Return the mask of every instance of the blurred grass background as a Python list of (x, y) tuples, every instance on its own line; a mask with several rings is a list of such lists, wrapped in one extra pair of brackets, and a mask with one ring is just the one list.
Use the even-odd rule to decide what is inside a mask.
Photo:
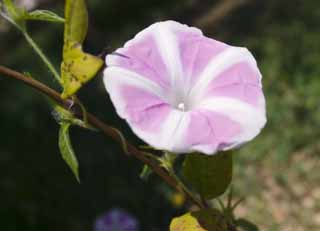
[[(86, 42), (86, 50), (98, 54), (106, 47), (111, 51), (120, 46), (139, 31), (156, 21), (170, 19), (200, 27), (209, 36), (237, 46), (246, 46), (254, 53), (262, 72), (268, 112), (268, 124), (259, 137), (239, 150), (236, 156), (233, 186), (237, 197), (246, 196), (245, 200), (237, 210), (237, 214), (253, 221), (263, 230), (316, 231), (320, 229), (320, 173), (319, 168), (320, 106), (319, 102), (320, 90), (320, 2), (316, 0), (217, 0), (153, 0), (149, 1), (141, 0), (90, 0), (88, 4), (90, 15), (89, 37)], [(184, 208), (176, 208), (165, 195), (157, 177), (153, 177), (146, 183), (141, 181), (138, 176), (141, 169), (141, 164), (123, 155), (121, 149), (98, 133), (82, 131), (76, 128), (71, 131), (75, 149), (80, 161), (82, 182), (78, 184), (60, 157), (57, 145), (58, 126), (51, 116), (51, 112), (44, 100), (39, 94), (21, 84), (0, 76), (0, 119), (1, 123), (0, 144), (0, 230), (9, 231), (91, 230), (95, 217), (113, 207), (120, 207), (135, 215), (141, 224), (141, 230), (152, 231), (166, 231), (172, 216), (181, 214)], [(52, 86), (58, 86), (19, 33), (1, 19), (0, 24), (0, 63), (22, 72), (29, 72), (36, 78)], [(91, 111), (105, 121), (123, 129), (130, 138), (138, 142), (124, 122), (118, 119), (104, 89), (100, 75), (80, 92), (80, 96)], [(29, 24), (31, 34), (58, 66), (60, 62), (63, 30), (61, 25), (50, 25), (38, 22)], [(43, 0), (22, 0), (31, 7), (50, 9), (63, 15), (63, 1)]]

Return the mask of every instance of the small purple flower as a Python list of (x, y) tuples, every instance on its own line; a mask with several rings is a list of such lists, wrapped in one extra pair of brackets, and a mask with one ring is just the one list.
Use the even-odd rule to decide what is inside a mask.
[(97, 218), (95, 224), (94, 231), (138, 231), (138, 223), (136, 219), (126, 212), (120, 209), (114, 209)]
[(107, 56), (106, 61), (107, 67), (104, 72), (104, 83), (119, 116), (127, 121), (134, 132), (147, 143), (156, 148), (177, 153), (187, 153), (197, 151), (210, 155), (218, 151), (231, 149), (251, 140), (259, 134), (266, 122), (265, 101), (262, 89), (261, 79), (262, 77), (253, 56), (246, 48), (231, 46), (221, 42), (205, 37), (200, 30), (172, 21), (166, 21), (153, 24), (141, 32), (114, 53)]

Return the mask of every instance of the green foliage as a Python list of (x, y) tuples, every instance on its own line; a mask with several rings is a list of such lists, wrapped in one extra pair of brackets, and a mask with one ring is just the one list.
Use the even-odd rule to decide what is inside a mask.
[(149, 177), (152, 173), (152, 169), (147, 165), (144, 165), (142, 170), (140, 174), (140, 178), (143, 180), (147, 181)]
[(14, 25), (21, 30), (25, 30), (25, 21), (23, 18), (23, 17), (25, 14), (25, 10), (17, 7), (16, 6), (12, 1), (13, 0), (4, 0), (4, 5), (7, 12), (8, 16), (6, 16), (6, 19), (12, 23)]
[(7, 19), (20, 29), (20, 30), (25, 31), (26, 29), (26, 21), (28, 20), (32, 20), (45, 21), (57, 23), (64, 23), (64, 19), (59, 16), (53, 12), (46, 10), (37, 10), (30, 12), (29, 13), (26, 9), (17, 7), (12, 1), (13, 0), (4, 0), (4, 5), (6, 9), (7, 17)]
[(211, 156), (209, 156), (196, 153), (194, 154), (189, 154), (186, 158), (183, 165), (183, 174), (186, 179), (201, 196), (207, 199), (212, 199), (217, 197), (223, 194), (226, 190), (231, 182), (232, 178), (232, 172), (233, 167), (232, 158), (232, 152), (221, 152)]
[(259, 229), (256, 225), (249, 221), (245, 219), (241, 218), (239, 219), (237, 219), (235, 223), (236, 223), (237, 227), (240, 227), (241, 229), (241, 231), (243, 230), (244, 231), (259, 231)]
[(61, 65), (61, 73), (62, 83), (64, 90), (62, 94), (62, 98), (67, 98), (72, 95), (76, 93), (83, 85), (94, 77), (103, 65), (103, 61), (99, 58), (90, 54), (86, 53), (82, 51), (82, 44), (85, 38), (87, 33), (88, 23), (88, 15), (86, 7), (84, 0), (67, 0), (65, 7), (65, 23), (64, 40), (63, 57), (63, 61)]
[(65, 36), (64, 34), (65, 43), (69, 43), (66, 41), (71, 41), (71, 43), (77, 43), (82, 44), (85, 39), (87, 33), (88, 27), (88, 14), (85, 2), (85, 0), (66, 0), (65, 7), (65, 16), (66, 20), (65, 29)]
[(75, 155), (70, 139), (69, 133), (69, 129), (71, 125), (70, 123), (62, 122), (61, 125), (59, 133), (59, 146), (62, 157), (68, 165), (74, 174), (79, 183), (80, 182), (79, 173), (79, 166), (78, 161)]
[(180, 217), (174, 218), (171, 222), (170, 227), (170, 231), (224, 231), (228, 230), (228, 226), (227, 223), (219, 211), (212, 209), (204, 209), (206, 210), (202, 210), (185, 214)]
[[(64, 122), (65, 123), (70, 123), (71, 125), (75, 125), (80, 127), (92, 130), (96, 130), (88, 124), (84, 119), (84, 121), (77, 118), (69, 111), (61, 107), (62, 106), (55, 105), (54, 109), (55, 109), (54, 113), (56, 117), (57, 122), (60, 123)], [(83, 111), (84, 115), (86, 112), (87, 111)]]
[(45, 21), (57, 23), (64, 23), (65, 20), (61, 17), (53, 12), (46, 10), (34, 10), (36, 11), (29, 12), (25, 12), (25, 13), (23, 16), (24, 19), (27, 20), (34, 20)]
[[(254, 53), (263, 74), (263, 83), (267, 101), (268, 123), (260, 136), (240, 149), (235, 167), (237, 179), (234, 183), (236, 197), (245, 195), (250, 187), (250, 200), (241, 205), (251, 220), (260, 225), (266, 224), (261, 230), (280, 230), (284, 227), (294, 227), (297, 223), (305, 230), (318, 230), (319, 226), (315, 223), (318, 206), (313, 209), (302, 207), (301, 203), (291, 202), (309, 200), (312, 195), (312, 187), (317, 188), (319, 180), (317, 169), (320, 118), (319, 98), (320, 74), (320, 34), (317, 28), (320, 20), (319, 0), (304, 0), (282, 1), (273, 0), (269, 1), (251, 1), (252, 5), (245, 6), (231, 14), (227, 18), (204, 33), (232, 44), (246, 46)], [(109, 140), (99, 139), (85, 140), (83, 132), (75, 131), (72, 138), (80, 145), (77, 155), (87, 158), (83, 163), (86, 175), (80, 191), (78, 185), (70, 183), (70, 175), (61, 170), (61, 162), (55, 154), (56, 138), (54, 132), (47, 132), (55, 129), (46, 108), (39, 96), (22, 86), (1, 78), (1, 126), (4, 130), (0, 147), (2, 173), (0, 177), (0, 186), (5, 198), (0, 209), (3, 230), (88, 230), (92, 227), (93, 217), (118, 202), (124, 207), (132, 209), (140, 219), (143, 230), (152, 230), (155, 226), (160, 230), (166, 230), (169, 217), (176, 213), (157, 190), (157, 180), (149, 183), (155, 187), (146, 187), (132, 172), (132, 168), (138, 172), (138, 167), (117, 153), (118, 149)], [(114, 0), (107, 1), (91, 0), (90, 4), (94, 26), (92, 35), (86, 44), (89, 50), (97, 50), (111, 43), (111, 50), (121, 45), (135, 34), (153, 21), (174, 18), (191, 25), (195, 19), (206, 13), (214, 4), (209, 1), (150, 1), (138, 0), (125, 2)], [(42, 80), (51, 83), (47, 70), (34, 60), (29, 48), (17, 33), (9, 29), (0, 20), (0, 58), (2, 63), (22, 71), (29, 71), (35, 76), (41, 76)], [(32, 31), (35, 39), (45, 46), (55, 63), (59, 62), (59, 49), (61, 44), (55, 35), (60, 33), (59, 26), (50, 27), (33, 27)], [(100, 116), (117, 126), (126, 128), (124, 124), (111, 113), (112, 105), (97, 99), (105, 97), (105, 91), (96, 90), (88, 92), (85, 88), (83, 94), (87, 102), (92, 102), (90, 110), (99, 112)], [(279, 201), (285, 215), (284, 220), (274, 219), (277, 212), (265, 204), (265, 195), (272, 195), (275, 189), (278, 193), (279, 185), (265, 185), (277, 175), (283, 176), (283, 181), (279, 188), (284, 192), (269, 202), (276, 205)], [(291, 192), (298, 187), (307, 188), (309, 198)], [(290, 178), (302, 168), (306, 170), (298, 180)], [(49, 5), (59, 10), (61, 1), (49, 1)], [(315, 168), (308, 169), (310, 162), (315, 164)], [(64, 187), (59, 187), (51, 182), (59, 182)], [(88, 155), (88, 151), (95, 154), (95, 159)], [(157, 213), (150, 212), (156, 209)], [(131, 134), (127, 129), (125, 133)]]

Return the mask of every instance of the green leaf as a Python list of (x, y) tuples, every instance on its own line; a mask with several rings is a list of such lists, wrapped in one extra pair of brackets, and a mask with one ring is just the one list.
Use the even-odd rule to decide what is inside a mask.
[(226, 190), (231, 182), (233, 169), (232, 166), (232, 152), (221, 152), (211, 156), (196, 153), (188, 155), (185, 160), (183, 166), (183, 174), (185, 178), (190, 184), (203, 198), (208, 199), (212, 199), (217, 197), (223, 194)]
[(103, 65), (103, 62), (100, 58), (87, 53), (83, 52), (82, 48), (82, 44), (85, 38), (87, 33), (88, 21), (88, 15), (85, 2), (84, 0), (66, 0), (65, 11), (65, 25), (64, 40), (63, 57), (63, 61), (61, 65), (61, 77), (62, 83), (64, 90), (62, 94), (62, 98), (67, 98), (76, 93), (83, 85), (94, 77)]
[(70, 123), (61, 123), (61, 125), (59, 133), (59, 146), (62, 157), (68, 165), (74, 174), (78, 182), (80, 182), (78, 167), (79, 169), (79, 165), (73, 149), (71, 143), (69, 133), (69, 129), (71, 125)]
[(210, 209), (206, 209), (198, 211), (189, 213), (188, 213), (180, 217), (174, 218), (171, 222), (170, 227), (170, 231), (226, 231), (228, 226), (226, 221), (218, 210)]
[(63, 18), (59, 16), (53, 12), (45, 10), (37, 10), (30, 12), (26, 12), (24, 16), (22, 17), (26, 20), (36, 20), (52, 22), (59, 23), (63, 23), (65, 22), (64, 18)]
[(75, 43), (82, 44), (86, 36), (88, 27), (88, 14), (85, 2), (85, 0), (66, 0), (65, 9), (65, 17), (66, 21), (65, 28), (65, 32), (64, 38), (72, 43)]
[(4, 0), (3, 2), (8, 15), (6, 18), (17, 27), (21, 30), (24, 31), (25, 29), (25, 20), (23, 19), (23, 15), (25, 15), (25, 9), (19, 8), (11, 1), (13, 0)]
[(249, 221), (245, 219), (241, 218), (239, 219), (237, 219), (235, 223), (236, 223), (236, 226), (241, 228), (241, 230), (246, 231), (259, 231), (259, 229), (256, 225)]
[(17, 8), (13, 2), (11, 1), (13, 0), (5, 0), (3, 1), (8, 14), (11, 18), (15, 20), (16, 19), (20, 17), (21, 15), (21, 10)]

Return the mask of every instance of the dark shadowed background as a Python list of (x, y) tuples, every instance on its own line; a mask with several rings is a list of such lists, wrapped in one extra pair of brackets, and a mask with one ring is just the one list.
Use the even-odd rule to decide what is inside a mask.
[[(148, 25), (161, 20), (171, 19), (202, 28), (206, 35), (234, 45), (247, 47), (254, 53), (262, 72), (268, 112), (268, 124), (259, 137), (239, 150), (236, 156), (233, 186), (237, 197), (245, 196), (246, 200), (238, 207), (237, 214), (254, 222), (264, 231), (280, 230), (293, 231), (305, 230), (316, 231), (320, 229), (320, 173), (319, 169), (320, 133), (320, 4), (319, 0), (170, 0), (89, 0), (88, 5), (90, 16), (89, 34), (85, 46), (87, 51), (98, 54), (106, 47), (111, 52)], [(45, 100), (39, 94), (17, 82), (0, 75), (0, 231), (52, 231), (56, 230), (83, 231), (91, 230), (96, 217), (112, 208), (122, 208), (134, 215), (141, 224), (141, 231), (167, 231), (171, 216), (179, 215), (185, 210), (168, 199), (168, 191), (155, 175), (147, 182), (140, 181), (139, 174), (142, 167), (140, 163), (124, 155), (120, 147), (98, 133), (74, 128), (71, 134), (74, 147), (79, 158), (82, 183), (78, 184), (59, 154), (57, 143), (58, 127)], [(36, 78), (52, 86), (57, 86), (53, 78), (17, 31), (0, 18), (0, 64), (22, 72), (29, 72)], [(92, 112), (98, 115), (101, 119), (122, 129), (133, 142), (139, 143), (122, 120), (118, 118), (102, 84), (102, 79), (100, 74), (80, 91), (80, 97)], [(63, 31), (63, 26), (37, 22), (29, 24), (31, 34), (58, 66), (60, 61)], [(62, 16), (64, 1), (44, 0), (22, 0), (27, 6), (53, 10)]]

